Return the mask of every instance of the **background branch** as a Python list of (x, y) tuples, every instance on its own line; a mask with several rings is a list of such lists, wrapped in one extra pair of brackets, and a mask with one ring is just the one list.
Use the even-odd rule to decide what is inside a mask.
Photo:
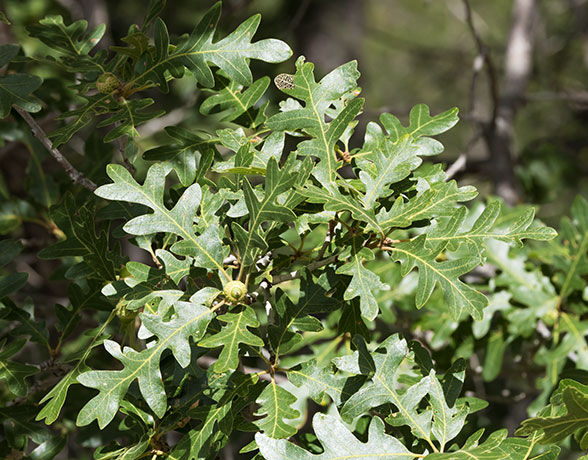
[(96, 184), (81, 173), (72, 165), (58, 149), (53, 147), (52, 143), (43, 130), (28, 112), (18, 107), (13, 107), (21, 116), (30, 127), (35, 137), (40, 140), (44, 146), (69, 175), (73, 183), (81, 185), (92, 192), (97, 188)]

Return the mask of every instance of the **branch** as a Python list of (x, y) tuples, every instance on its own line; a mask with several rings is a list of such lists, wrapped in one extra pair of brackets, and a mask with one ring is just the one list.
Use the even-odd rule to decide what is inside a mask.
[(496, 113), (496, 124), (487, 131), (487, 140), (495, 167), (493, 168), (494, 180), (497, 194), (504, 198), (506, 202), (512, 205), (519, 201), (517, 181), (513, 171), (514, 145), (514, 121), (519, 108), (524, 99), (525, 93), (532, 68), (533, 35), (534, 25), (538, 12), (536, 0), (514, 0), (513, 17), (506, 51), (503, 81), (503, 87)]
[(490, 96), (493, 106), (493, 111), (490, 125), (493, 127), (496, 119), (496, 110), (498, 106), (498, 86), (495, 68), (490, 52), (489, 47), (484, 43), (476, 29), (473, 20), (471, 8), (468, 0), (463, 0), (465, 12), (465, 19), (477, 49), (478, 53), (474, 61), (472, 78), (470, 88), (470, 115), (474, 115), (476, 99), (475, 96), (477, 79), (483, 67), (486, 69)]
[(40, 140), (45, 147), (68, 174), (74, 184), (79, 184), (92, 192), (97, 188), (96, 184), (74, 168), (59, 150), (53, 147), (51, 142), (43, 130), (32, 117), (28, 112), (18, 107), (13, 107), (21, 116), (30, 127), (35, 137)]
[(325, 253), (332, 240), (334, 234), (337, 229), (341, 228), (340, 224), (330, 220), (324, 242), (318, 253), (317, 261), (321, 261)]
[(309, 264), (303, 269), (275, 276), (272, 277), (272, 282), (270, 283), (265, 279), (262, 281), (256, 291), (252, 292), (251, 294), (254, 299), (258, 297), (262, 292), (269, 288), (273, 285), (292, 280), (300, 278), (302, 274), (305, 270), (312, 271), (319, 268), (326, 266), (336, 261), (340, 254), (336, 254), (326, 259), (316, 261)]
[[(247, 374), (258, 374), (260, 379), (270, 381), (272, 380), (268, 370), (266, 374), (263, 369), (246, 366), (242, 366), (242, 371)], [(198, 358), (197, 363), (201, 368), (207, 369), (214, 365), (217, 360), (216, 358), (208, 356), (202, 356)], [(281, 375), (274, 374), (274, 379), (277, 384), (283, 384), (287, 382), (287, 378)]]
[(501, 196), (508, 204), (512, 205), (519, 201), (518, 182), (514, 173), (513, 134), (514, 121), (520, 104), (524, 101), (526, 89), (531, 70), (533, 41), (533, 29), (537, 12), (537, 0), (515, 0), (511, 27), (506, 50), (502, 91), (498, 95), (496, 73), (487, 47), (481, 39), (474, 25), (469, 0), (462, 0), (465, 10), (466, 20), (478, 52), (474, 65), (474, 73), (470, 90), (470, 116), (475, 108), (475, 93), (477, 76), (482, 67), (480, 63), (482, 59), (488, 76), (493, 107), (491, 118), (483, 131), (493, 167), (491, 171), (497, 195)]
[(328, 258), (308, 264), (306, 267), (297, 271), (276, 276), (272, 280), (272, 284), (277, 284), (295, 279), (300, 278), (302, 274), (305, 270), (312, 271), (319, 268), (323, 267), (337, 261), (339, 253)]
[(454, 161), (452, 165), (447, 168), (446, 173), (446, 181), (448, 181), (454, 177), (457, 173), (464, 169), (465, 169), (467, 161), (467, 155), (465, 152), (460, 154), (458, 158)]

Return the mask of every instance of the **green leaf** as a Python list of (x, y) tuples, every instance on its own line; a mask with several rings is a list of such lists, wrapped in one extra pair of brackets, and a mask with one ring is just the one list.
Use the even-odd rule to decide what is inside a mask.
[(13, 341), (6, 346), (6, 340), (0, 341), (0, 380), (5, 380), (9, 390), (14, 394), (18, 396), (25, 396), (28, 391), (28, 386), (25, 381), (26, 377), (33, 375), (40, 371), (37, 367), (31, 366), (7, 360), (22, 349), (27, 339), (22, 338)]
[(245, 306), (240, 306), (228, 313), (218, 316), (217, 319), (228, 324), (217, 333), (200, 341), (198, 345), (205, 348), (215, 348), (222, 345), (223, 349), (214, 365), (215, 372), (220, 373), (230, 370), (236, 369), (239, 363), (239, 344), (241, 343), (257, 347), (263, 346), (264, 342), (261, 338), (249, 331), (247, 327), (257, 328), (259, 325), (255, 312), (251, 307)]
[(375, 257), (372, 251), (367, 248), (362, 248), (352, 256), (350, 262), (337, 269), (336, 274), (344, 274), (352, 276), (351, 282), (345, 291), (344, 296), (344, 300), (350, 300), (356, 297), (360, 297), (360, 303), (362, 316), (371, 321), (377, 317), (379, 309), (375, 294), (379, 291), (384, 290), (390, 290), (389, 286), (381, 282), (380, 278), (370, 270), (364, 267), (363, 263), (374, 259)]
[(413, 107), (410, 112), (409, 121), (409, 127), (404, 127), (398, 119), (393, 115), (386, 113), (381, 115), (380, 119), (382, 124), (390, 134), (391, 139), (395, 142), (403, 136), (409, 135), (416, 139), (422, 136), (432, 136), (440, 134), (455, 126), (459, 120), (458, 115), (458, 108), (454, 108), (433, 117), (430, 116), (429, 108), (424, 104), (420, 104)]
[(459, 358), (453, 363), (448, 371), (444, 375), (442, 381), (443, 392), (444, 392), (447, 403), (450, 407), (453, 407), (460, 394), (464, 383), (467, 364), (463, 358)]
[(465, 419), (469, 412), (468, 405), (459, 402), (451, 408), (446, 398), (444, 389), (438, 379), (434, 377), (433, 371), (431, 381), (431, 388), (429, 392), (430, 402), (433, 412), (433, 421), (431, 431), (432, 435), (440, 444), (440, 450), (443, 451), (448, 442), (457, 436), (461, 431), (465, 423)]
[(234, 31), (222, 40), (212, 43), (221, 11), (221, 3), (217, 2), (206, 14), (190, 35), (182, 41), (168, 54), (165, 25), (160, 19), (156, 20), (155, 31), (155, 44), (156, 52), (153, 58), (147, 60), (144, 71), (133, 80), (140, 85), (151, 80), (161, 85), (163, 91), (167, 89), (165, 74), (168, 70), (174, 77), (182, 76), (184, 65), (192, 72), (198, 83), (206, 87), (213, 87), (214, 77), (209, 64), (217, 66), (232, 80), (244, 86), (252, 85), (252, 76), (249, 67), (249, 59), (256, 59), (274, 63), (282, 62), (291, 56), (291, 50), (283, 41), (272, 39), (266, 39), (254, 43), (250, 42), (258, 27), (261, 19), (261, 15), (255, 15), (244, 22)]
[(219, 449), (215, 448), (219, 437), (223, 435), (219, 427), (228, 421), (232, 424), (232, 409), (230, 401), (226, 401), (222, 404), (195, 408), (190, 411), (190, 416), (198, 420), (203, 420), (196, 428), (189, 431), (174, 447), (169, 456), (170, 459), (192, 460), (207, 460), (211, 453), (217, 453)]
[(208, 115), (215, 109), (225, 112), (219, 121), (232, 121), (243, 115), (246, 115), (247, 124), (250, 128), (254, 129), (265, 120), (257, 118), (256, 114), (251, 110), (255, 104), (259, 101), (267, 89), (270, 83), (270, 77), (264, 77), (255, 81), (246, 89), (241, 85), (234, 81), (226, 82), (220, 81), (224, 86), (220, 91), (206, 99), (200, 106), (200, 112), (204, 115)]
[(258, 376), (253, 374), (242, 374), (237, 371), (229, 375), (225, 374), (219, 378), (219, 385), (212, 382), (206, 382), (213, 390), (213, 397), (217, 404), (191, 408), (188, 412), (189, 417), (202, 421), (196, 428), (189, 431), (171, 451), (169, 458), (187, 460), (207, 460), (211, 453), (218, 453), (233, 428), (234, 420), (245, 405), (249, 403), (248, 396), (252, 393), (251, 389), (258, 381)]
[(92, 338), (90, 343), (82, 352), (80, 358), (73, 358), (76, 362), (72, 369), (39, 401), (39, 404), (47, 403), (37, 415), (36, 420), (41, 420), (45, 419), (45, 424), (51, 424), (57, 419), (66, 399), (70, 386), (78, 383), (77, 378), (80, 374), (91, 369), (85, 363), (94, 347), (102, 344), (108, 337), (102, 335), (108, 325), (115, 315), (114, 310), (108, 319), (99, 327), (94, 330), (86, 332), (85, 335)]
[(415, 169), (421, 164), (422, 160), (416, 155), (418, 151), (415, 147), (410, 136), (405, 136), (394, 143), (388, 139), (383, 144), (382, 148), (373, 155), (373, 161), (369, 173), (365, 170), (360, 171), (359, 176), (361, 181), (365, 186), (365, 194), (361, 199), (366, 209), (372, 209), (379, 198), (391, 195), (387, 189), (389, 184), (398, 182), (407, 177)]
[(227, 250), (223, 247), (217, 227), (210, 224), (203, 233), (197, 236), (193, 229), (193, 221), (200, 203), (202, 194), (199, 184), (194, 184), (187, 188), (172, 210), (167, 209), (163, 203), (163, 199), (166, 173), (163, 167), (157, 163), (150, 167), (143, 185), (139, 185), (123, 166), (111, 164), (107, 168), (107, 173), (114, 183), (99, 187), (94, 193), (103, 198), (141, 204), (153, 210), (153, 214), (145, 214), (134, 218), (127, 222), (123, 228), (128, 233), (135, 235), (146, 235), (161, 232), (169, 232), (183, 238), (171, 247), (171, 251), (181, 255), (193, 257), (195, 265), (200, 267), (219, 270), (219, 274), (229, 282), (232, 278), (225, 272), (222, 262), (226, 256)]
[(16, 57), (20, 49), (20, 46), (15, 44), (5, 44), (0, 46), (0, 67), (2, 67), (11, 61), (15, 57)]
[(561, 393), (561, 399), (567, 413), (564, 415), (553, 417), (540, 416), (525, 420), (517, 431), (517, 435), (530, 435), (536, 432), (544, 433), (538, 441), (544, 444), (555, 443), (563, 440), (567, 437), (573, 434), (583, 450), (588, 449), (588, 426), (586, 421), (588, 420), (588, 387), (575, 383), (573, 385), (565, 386), (565, 381), (562, 382), (565, 387)]
[(350, 385), (351, 378), (334, 375), (330, 366), (326, 367), (320, 367), (315, 358), (287, 370), (288, 380), (296, 386), (307, 390), (311, 398), (320, 404), (324, 403), (324, 395), (327, 394), (333, 401), (338, 406), (351, 397), (361, 384), (359, 380), (356, 385)]
[[(190, 363), (190, 353), (189, 339), (199, 340), (203, 336), (212, 317), (212, 311), (203, 305), (191, 302), (177, 301), (174, 305), (175, 315), (168, 321), (157, 315), (144, 313), (140, 316), (144, 326), (157, 337), (157, 341), (149, 348), (138, 352), (130, 348), (121, 349), (119, 344), (109, 340), (104, 342), (105, 349), (114, 357), (123, 363), (124, 369), (117, 371), (94, 371), (84, 372), (76, 379), (85, 386), (98, 389), (100, 393), (85, 405), (79, 413), (76, 423), (80, 426), (86, 425), (96, 419), (101, 429), (112, 421), (130, 384), (137, 378), (141, 393), (148, 405), (158, 417), (163, 417), (167, 404), (159, 364), (162, 353), (167, 349), (171, 350), (177, 362), (184, 368)], [(191, 298), (197, 301), (198, 292)]]
[(553, 265), (563, 273), (563, 279), (560, 278), (559, 305), (570, 295), (573, 290), (580, 290), (584, 288), (586, 284), (582, 276), (588, 274), (588, 202), (582, 196), (577, 196), (574, 201), (571, 210), (572, 216), (572, 220), (564, 217), (561, 223), (561, 234), (559, 239), (560, 247), (563, 246), (565, 252), (563, 254), (559, 251), (555, 252), (553, 260)]
[(501, 206), (500, 202), (495, 200), (490, 202), (468, 231), (464, 229), (464, 223), (466, 219), (467, 211), (465, 207), (460, 207), (451, 218), (446, 218), (444, 223), (427, 234), (427, 244), (435, 243), (438, 251), (447, 246), (454, 250), (462, 243), (466, 243), (481, 254), (484, 250), (484, 240), (493, 239), (523, 247), (522, 239), (533, 239), (543, 241), (552, 240), (557, 234), (554, 229), (545, 226), (531, 227), (535, 212), (532, 208), (520, 213), (517, 219), (511, 221), (507, 227), (497, 227), (497, 220), (500, 214)]
[(327, 211), (350, 211), (354, 219), (368, 223), (368, 228), (374, 229), (384, 234), (383, 230), (378, 223), (373, 211), (364, 209), (361, 203), (351, 196), (343, 194), (337, 190), (325, 190), (313, 185), (308, 185), (298, 192), (306, 198), (311, 203), (324, 203), (324, 209)]
[(9, 407), (0, 406), (0, 419), (3, 425), (4, 437), (10, 444), (18, 449), (24, 449), (27, 445), (27, 439), (30, 439), (37, 444), (42, 445), (47, 442), (50, 442), (54, 438), (51, 432), (38, 424), (35, 424), (32, 419), (35, 412), (35, 407), (31, 405), (20, 404)]
[[(23, 272), (16, 273), (11, 273), (7, 275), (0, 275), (0, 299), (18, 290), (25, 285), (28, 278), (28, 274)], [(18, 242), (10, 240), (2, 240), (0, 243), (0, 268), (13, 260), (22, 250), (22, 245)]]
[(32, 460), (51, 460), (55, 458), (63, 449), (66, 445), (67, 441), (67, 437), (62, 437), (54, 436), (41, 444), (32, 450), (28, 456)]
[(484, 381), (489, 382), (494, 380), (499, 374), (502, 367), (503, 356), (505, 350), (508, 345), (508, 340), (504, 340), (503, 332), (500, 330), (494, 332), (489, 338), (482, 374)]
[(143, 23), (142, 29), (144, 30), (148, 28), (148, 27), (158, 16), (162, 12), (166, 5), (167, 0), (150, 0)]
[(17, 327), (11, 330), (11, 334), (15, 336), (24, 335), (29, 336), (31, 341), (39, 343), (50, 350), (49, 339), (49, 334), (44, 320), (36, 321), (34, 306), (32, 299), (28, 298), (19, 306), (8, 299), (4, 299), (0, 306), (0, 318), (7, 320), (14, 321), (18, 323)]
[(0, 299), (12, 293), (17, 291), (26, 284), (28, 278), (28, 274), (23, 272), (18, 273), (12, 273), (8, 275), (0, 276)]
[(297, 331), (322, 331), (322, 324), (313, 314), (331, 311), (339, 303), (334, 299), (327, 296), (327, 289), (325, 289), (325, 277), (321, 277), (318, 282), (314, 282), (310, 273), (306, 271), (301, 276), (300, 298), (297, 303), (292, 302), (288, 295), (279, 288), (276, 293), (275, 307), (279, 321), (278, 325), (270, 324), (268, 328), (268, 340), (275, 354), (276, 361), (282, 355), (289, 352), (294, 346), (302, 340), (302, 335)]
[(458, 202), (472, 200), (477, 194), (475, 188), (470, 186), (462, 187), (457, 187), (456, 181), (449, 181), (436, 184), (406, 202), (401, 196), (395, 200), (390, 210), (381, 209), (377, 216), (377, 224), (370, 223), (367, 228), (371, 230), (385, 231), (397, 227), (408, 227), (415, 221), (450, 215), (454, 213)]
[(288, 94), (304, 102), (306, 106), (278, 113), (270, 118), (266, 123), (269, 128), (276, 131), (294, 131), (301, 130), (313, 138), (297, 144), (297, 154), (316, 157), (320, 160), (313, 170), (313, 174), (321, 184), (332, 192), (335, 188), (334, 183), (336, 172), (342, 165), (337, 158), (335, 146), (349, 125), (360, 112), (363, 105), (363, 99), (351, 99), (330, 123), (325, 122), (325, 116), (328, 108), (356, 86), (356, 81), (359, 76), (356, 60), (336, 68), (317, 83), (314, 76), (314, 64), (305, 62), (303, 55), (296, 62), (296, 72), (293, 78), (294, 88), (283, 90)]
[(254, 422), (268, 437), (276, 439), (287, 438), (291, 436), (297, 432), (296, 428), (290, 425), (287, 421), (299, 417), (299, 412), (290, 406), (298, 399), (285, 389), (272, 381), (264, 389), (255, 402), (261, 406), (255, 414), (264, 417)]
[(422, 235), (409, 242), (399, 243), (389, 249), (390, 256), (395, 260), (401, 263), (401, 273), (404, 278), (413, 268), (417, 267), (419, 272), (419, 280), (416, 295), (416, 308), (421, 308), (430, 297), (436, 284), (440, 285), (450, 309), (453, 318), (458, 319), (464, 309), (476, 320), (482, 319), (482, 311), (488, 304), (487, 298), (481, 293), (461, 281), (459, 277), (475, 268), (479, 263), (479, 259), (475, 257), (469, 257), (441, 262), (435, 260), (436, 252), (425, 247), (426, 235)]
[(549, 451), (539, 456), (530, 456), (533, 446), (533, 441), (519, 438), (507, 438), (507, 429), (494, 432), (482, 443), (478, 444), (477, 440), (468, 441), (462, 448), (454, 452), (439, 453), (429, 454), (426, 460), (517, 460), (533, 458), (539, 460), (555, 460), (559, 452), (559, 448), (553, 445)]
[[(18, 107), (28, 112), (37, 112), (41, 110), (41, 102), (34, 96), (30, 94), (40, 87), (43, 80), (39, 77), (34, 75), (20, 74), (9, 74), (0, 76), (0, 118), (4, 118), (8, 116), (13, 105)], [(18, 53), (20, 47), (12, 44), (0, 45), (0, 67), (4, 66), (12, 60)]]
[(148, 161), (158, 161), (163, 167), (168, 166), (174, 169), (182, 185), (187, 187), (195, 182), (203, 184), (204, 175), (210, 167), (213, 161), (214, 152), (213, 147), (218, 140), (217, 138), (203, 137), (181, 128), (175, 126), (165, 127), (166, 134), (180, 142), (178, 143), (167, 143), (161, 146), (145, 151), (142, 157)]
[(27, 180), (28, 194), (34, 201), (39, 203), (47, 209), (59, 201), (60, 196), (57, 184), (51, 174), (48, 174), (44, 165), (44, 160), (50, 156), (49, 152), (37, 138), (33, 136), (32, 132), (28, 132), (24, 134), (22, 141), (27, 147), (30, 154), (30, 158), (27, 169)]
[(68, 26), (65, 25), (61, 16), (58, 15), (54, 16), (48, 16), (40, 20), (38, 25), (31, 25), (26, 27), (31, 36), (37, 38), (51, 48), (69, 56), (75, 57), (87, 55), (98, 43), (104, 34), (106, 28), (105, 24), (101, 24), (86, 35), (86, 31), (88, 23), (84, 20), (79, 20), (74, 22)]
[[(460, 432), (469, 409), (464, 404), (458, 404), (451, 408), (447, 404), (441, 384), (436, 378), (434, 370), (410, 387), (401, 392), (397, 383), (400, 366), (409, 354), (407, 343), (395, 334), (384, 341), (369, 359), (365, 357), (366, 350), (354, 354), (352, 358), (336, 362), (337, 366), (346, 365), (341, 369), (369, 374), (371, 381), (360, 390), (354, 393), (345, 403), (340, 413), (344, 420), (350, 420), (372, 408), (391, 402), (396, 409), (386, 419), (387, 423), (397, 426), (409, 425), (414, 436), (424, 440), (436, 451), (432, 440), (438, 440), (442, 447)], [(421, 407), (421, 401), (428, 395), (430, 407)], [(355, 344), (361, 345), (361, 340)]]
[(110, 109), (110, 116), (96, 125), (99, 127), (104, 127), (114, 125), (116, 126), (108, 132), (104, 138), (104, 142), (110, 142), (122, 136), (139, 137), (136, 127), (148, 121), (159, 117), (165, 113), (164, 109), (145, 113), (144, 109), (152, 105), (155, 101), (149, 98), (134, 100), (121, 99), (117, 103), (117, 107)]
[(57, 147), (68, 142), (74, 134), (90, 123), (94, 118), (95, 113), (102, 113), (117, 110), (118, 104), (113, 101), (112, 94), (104, 94), (99, 93), (91, 95), (87, 95), (83, 97), (88, 102), (78, 108), (61, 113), (58, 119), (68, 119), (64, 125), (48, 134), (53, 143), (53, 147)]
[(62, 341), (72, 333), (81, 318), (80, 312), (85, 309), (92, 309), (106, 311), (110, 311), (112, 306), (101, 293), (102, 285), (99, 281), (88, 281), (88, 289), (82, 289), (78, 284), (71, 284), (68, 288), (68, 296), (72, 305), (67, 308), (58, 304), (55, 305), (55, 313), (58, 320), (56, 327), (61, 334), (60, 339)]
[(264, 188), (264, 198), (259, 202), (252, 186), (246, 178), (243, 182), (243, 189), (245, 202), (249, 213), (249, 225), (247, 231), (235, 222), (232, 227), (235, 232), (242, 265), (247, 267), (254, 263), (255, 248), (265, 250), (267, 245), (261, 232), (261, 224), (268, 221), (279, 222), (292, 222), (296, 217), (289, 203), (281, 204), (277, 201), (280, 195), (291, 190), (299, 175), (292, 172), (294, 158), (286, 163), (283, 168), (279, 169), (277, 160), (273, 157), (268, 160)]
[(313, 416), (313, 425), (316, 435), (324, 450), (321, 454), (314, 455), (295, 444), (282, 439), (278, 440), (261, 433), (256, 434), (255, 439), (261, 453), (266, 460), (332, 460), (350, 458), (360, 458), (364, 460), (375, 460), (379, 459), (394, 460), (414, 460), (416, 455), (411, 452), (397, 439), (385, 433), (384, 424), (378, 417), (372, 418), (369, 429), (368, 441), (364, 443), (360, 441), (350, 432), (348, 428), (335, 417), (318, 413)]
[(254, 156), (252, 164), (252, 168), (258, 167), (263, 168), (264, 172), (263, 175), (265, 175), (265, 170), (267, 167), (268, 162), (272, 157), (279, 161), (283, 151), (284, 150), (285, 136), (284, 132), (273, 132), (263, 139), (263, 145), (261, 150), (254, 150)]
[(190, 267), (192, 263), (192, 259), (188, 257), (182, 260), (177, 259), (172, 253), (163, 249), (158, 249), (154, 252), (158, 258), (163, 261), (166, 275), (170, 277), (176, 284), (179, 284), (180, 280), (189, 274)]

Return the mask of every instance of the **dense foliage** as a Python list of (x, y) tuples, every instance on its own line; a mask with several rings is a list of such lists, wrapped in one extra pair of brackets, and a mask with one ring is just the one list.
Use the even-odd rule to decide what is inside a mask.
[[(49, 16), (27, 30), (48, 53), (25, 57), (17, 44), (0, 45), (0, 114), (4, 139), (23, 142), (31, 152), (25, 194), (17, 194), (2, 186), (0, 265), (7, 267), (0, 273), (0, 378), (3, 382), (1, 458), (52, 459), (73, 445), (93, 449), (95, 459), (215, 459), (223, 449), (238, 449), (244, 458), (273, 459), (556, 459), (563, 447), (566, 452), (588, 450), (588, 347), (587, 343), (588, 203), (579, 196), (557, 232), (534, 219), (532, 207), (507, 208), (499, 199), (477, 200), (474, 186), (459, 186), (438, 163), (422, 160), (442, 153), (443, 145), (435, 138), (458, 123), (457, 108), (432, 116), (427, 105), (415, 105), (406, 124), (387, 112), (368, 124), (362, 141), (352, 137), (363, 107), (357, 62), (347, 62), (321, 77), (301, 55), (289, 74), (271, 74), (283, 100), (273, 102), (270, 75), (254, 79), (250, 65), (285, 62), (292, 54), (286, 43), (275, 39), (253, 40), (261, 18), (256, 14), (223, 38), (215, 32), (222, 5), (214, 4), (191, 33), (172, 38), (159, 15), (165, 2), (152, 1), (142, 25), (131, 25), (124, 46), (93, 52), (106, 28), (88, 30), (85, 20), (66, 24), (61, 16)], [(197, 109), (211, 121), (203, 126), (167, 126), (160, 145), (140, 151), (138, 126), (162, 119), (163, 111), (149, 108), (178, 79), (188, 80), (208, 95)], [(528, 398), (528, 417), (514, 433), (486, 421), (498, 401), (484, 402), (484, 383), (500, 385), (504, 398)], [(44, 273), (41, 283), (67, 284), (68, 298), (54, 304), (30, 298), (36, 286), (18, 263), (23, 251), (44, 260), (60, 260), (54, 273)], [(54, 241), (39, 248), (25, 239), (31, 224), (41, 225)], [(33, 112), (59, 113), (59, 125), (46, 135)], [(37, 65), (54, 68), (60, 79), (45, 82), (33, 73)], [(50, 153), (65, 171), (48, 175), (41, 164)], [(81, 147), (73, 167), (61, 152)]]

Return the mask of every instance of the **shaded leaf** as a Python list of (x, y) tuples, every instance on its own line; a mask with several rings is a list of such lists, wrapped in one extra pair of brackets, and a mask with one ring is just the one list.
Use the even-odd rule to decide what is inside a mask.
[(101, 24), (86, 35), (86, 31), (88, 23), (84, 20), (78, 20), (67, 26), (65, 25), (61, 16), (57, 15), (55, 16), (48, 16), (40, 20), (38, 25), (31, 25), (26, 27), (31, 36), (37, 38), (52, 49), (73, 57), (88, 55), (88, 54), (98, 43), (102, 37), (106, 28), (105, 24)]
[(381, 115), (380, 120), (390, 135), (391, 139), (395, 141), (405, 135), (409, 135), (415, 138), (423, 136), (431, 136), (440, 134), (452, 128), (459, 121), (457, 108), (453, 108), (435, 116), (431, 117), (428, 106), (424, 104), (420, 104), (413, 107), (410, 112), (409, 121), (410, 123), (408, 127), (404, 127), (398, 119), (393, 115), (386, 113)]
[(566, 381), (563, 381), (564, 388), (561, 392), (561, 400), (567, 412), (563, 415), (554, 417), (544, 416), (540, 416), (525, 420), (517, 432), (518, 435), (528, 435), (538, 432), (543, 434), (539, 440), (539, 442), (546, 444), (558, 442), (573, 434), (583, 450), (588, 449), (588, 426), (586, 422), (588, 419), (588, 387), (575, 383), (566, 385)]
[(5, 380), (9, 390), (14, 394), (18, 396), (25, 396), (28, 391), (28, 386), (25, 381), (26, 377), (33, 375), (39, 372), (39, 368), (8, 360), (12, 356), (21, 350), (27, 340), (23, 338), (13, 341), (7, 345), (4, 339), (0, 344), (0, 380)]
[(251, 110), (255, 104), (259, 101), (267, 89), (270, 83), (270, 79), (266, 76), (255, 81), (246, 89), (241, 85), (234, 81), (223, 83), (224, 87), (220, 91), (206, 99), (200, 106), (200, 112), (204, 115), (208, 115), (215, 109), (224, 112), (220, 121), (232, 121), (245, 114), (248, 126), (253, 129), (263, 122), (265, 118), (258, 119), (256, 114)]
[(113, 252), (110, 246), (108, 228), (103, 228), (96, 236), (93, 211), (84, 206), (76, 205), (73, 195), (67, 193), (61, 203), (52, 207), (50, 211), (51, 217), (55, 223), (65, 233), (65, 240), (56, 243), (41, 250), (37, 255), (43, 259), (54, 259), (66, 257), (79, 256), (83, 257), (90, 270), (90, 276), (105, 281), (112, 281), (116, 279), (116, 262), (118, 262), (116, 255), (116, 248)]
[[(0, 118), (6, 118), (10, 112), (11, 107), (14, 105), (28, 112), (37, 112), (41, 110), (41, 101), (31, 94), (33, 92), (41, 86), (43, 80), (39, 77), (35, 75), (21, 74), (9, 74), (0, 76)], [(10, 44), (0, 45), (0, 68), (9, 62), (18, 54), (19, 46)]]

